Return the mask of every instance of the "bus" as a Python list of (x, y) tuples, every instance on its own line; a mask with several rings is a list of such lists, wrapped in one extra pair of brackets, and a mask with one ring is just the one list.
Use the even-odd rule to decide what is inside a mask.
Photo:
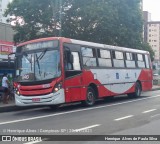
[(15, 58), (16, 75), (14, 80), (15, 94), (15, 102), (17, 106), (47, 105), (53, 108), (62, 104), (77, 102), (81, 102), (87, 106), (91, 106), (94, 105), (97, 99), (102, 99), (119, 95), (126, 94), (130, 97), (139, 97), (142, 91), (147, 91), (152, 89), (152, 67), (149, 52), (141, 50), (127, 48), (123, 47), (108, 45), (90, 42), (61, 37), (51, 37), (47, 38), (43, 38), (29, 41), (18, 45), (16, 49)]

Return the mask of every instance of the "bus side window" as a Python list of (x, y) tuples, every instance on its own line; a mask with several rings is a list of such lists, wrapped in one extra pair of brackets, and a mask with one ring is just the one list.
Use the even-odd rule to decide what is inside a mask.
[(96, 49), (92, 48), (85, 47), (81, 47), (81, 51), (83, 59), (83, 65), (89, 67), (96, 67), (97, 66), (96, 55)]
[(73, 58), (73, 70), (81, 70), (80, 61), (79, 53), (77, 52), (72, 52)]
[(149, 56), (147, 55), (145, 55), (145, 59), (146, 67), (147, 68), (149, 69), (150, 67), (149, 60)]
[(119, 68), (125, 67), (124, 59), (124, 55), (123, 52), (117, 51), (112, 51), (112, 54), (114, 67)]
[(71, 77), (73, 77), (82, 73), (81, 68), (80, 60), (79, 53), (77, 52), (71, 52), (71, 54), (73, 57), (73, 59), (72, 64), (68, 63), (65, 64), (67, 64), (66, 68), (68, 69), (65, 69), (65, 74), (66, 78)]
[(136, 66), (135, 58), (135, 54), (128, 52), (127, 51), (125, 57), (126, 55), (126, 67), (129, 68), (135, 68)]
[(145, 63), (144, 58), (142, 54), (137, 54), (137, 63), (139, 68), (145, 68)]
[(67, 48), (66, 48), (64, 52), (64, 64), (65, 70), (72, 70), (73, 68), (72, 58), (73, 60), (72, 56), (73, 57), (70, 50)]
[(109, 50), (98, 49), (97, 51), (98, 55), (98, 60), (100, 68), (101, 67), (112, 67), (111, 54)]

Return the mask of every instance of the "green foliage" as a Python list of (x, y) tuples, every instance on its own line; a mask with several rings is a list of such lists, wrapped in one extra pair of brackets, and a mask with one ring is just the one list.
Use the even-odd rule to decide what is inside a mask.
[(140, 9), (140, 0), (13, 0), (13, 2), (9, 4), (5, 15), (13, 15), (24, 19), (24, 25), (17, 24), (14, 28), (17, 33), (15, 34), (14, 38), (15, 42), (19, 42), (42, 37), (55, 36), (59, 36), (60, 33), (62, 36), (71, 38), (76, 39), (114, 45), (139, 49), (143, 48), (152, 52), (148, 44), (143, 44), (142, 39), (142, 29), (143, 27), (142, 12)]
[(142, 51), (143, 50), (147, 50), (146, 51), (150, 52), (151, 61), (155, 60), (154, 59), (155, 54), (153, 50), (149, 44), (148, 43), (144, 43), (144, 41), (141, 46)]
[[(57, 12), (55, 10), (56, 2), (56, 0), (13, 0), (8, 6), (8, 8), (5, 13), (5, 16), (9, 15), (14, 16), (16, 17), (14, 18), (12, 18), (8, 21), (14, 21), (16, 24), (16, 26), (13, 26), (14, 30), (17, 32), (14, 37), (15, 42), (20, 42), (37, 38), (49, 36), (56, 36), (58, 32), (57, 28), (57, 24), (58, 22), (55, 17), (54, 19), (53, 12), (55, 11), (54, 16)], [(19, 23), (19, 19), (23, 19), (24, 23), (25, 24)]]

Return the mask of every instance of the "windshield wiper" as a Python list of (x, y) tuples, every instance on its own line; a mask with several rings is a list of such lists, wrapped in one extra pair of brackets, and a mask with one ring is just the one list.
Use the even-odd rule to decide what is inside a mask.
[(36, 54), (36, 61), (38, 66), (39, 72), (40, 77), (41, 76), (40, 69), (40, 65), (39, 60), (41, 60), (47, 51), (47, 47), (39, 56)]
[(25, 51), (23, 54), (27, 60), (31, 63), (32, 63), (31, 59), (28, 58), (28, 55)]
[(47, 47), (40, 55), (38, 58), (37, 56), (38, 60), (41, 60), (46, 53), (47, 51)]
[(36, 61), (38, 66), (39, 72), (40, 77), (41, 76), (40, 69), (39, 57), (38, 57), (36, 53)]
[(29, 63), (30, 61), (31, 67), (31, 72), (32, 70), (32, 55), (30, 60), (28, 57), (28, 55), (25, 51), (23, 54), (28, 61)]

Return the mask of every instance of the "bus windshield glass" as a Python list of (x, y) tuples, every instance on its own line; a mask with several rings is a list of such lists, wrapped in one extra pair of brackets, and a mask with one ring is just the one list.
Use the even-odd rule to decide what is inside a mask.
[(60, 76), (61, 75), (60, 66), (60, 55), (58, 47), (56, 48), (54, 48), (46, 47), (42, 49), (26, 50), (26, 51), (24, 50), (19, 53), (16, 58), (16, 81), (23, 82), (29, 82), (46, 80), (55, 78)]

